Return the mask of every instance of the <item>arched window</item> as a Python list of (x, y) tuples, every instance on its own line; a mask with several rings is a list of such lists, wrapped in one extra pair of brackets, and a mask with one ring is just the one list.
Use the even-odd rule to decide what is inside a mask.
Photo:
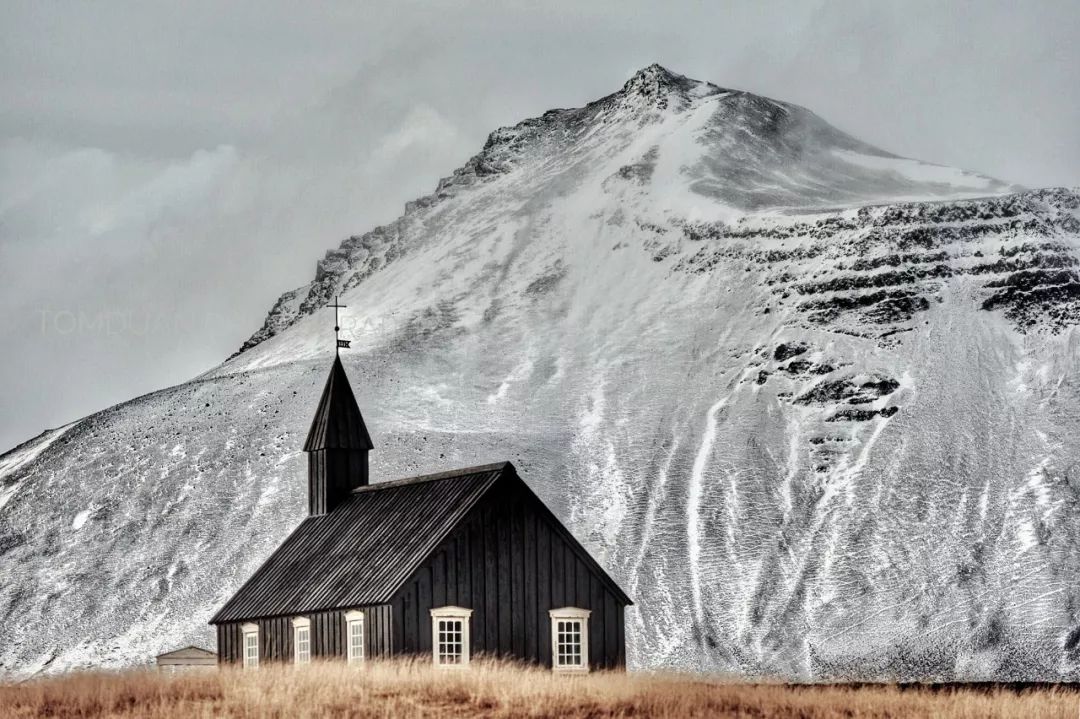
[(301, 665), (310, 663), (311, 636), (310, 629), (310, 620), (305, 617), (292, 618), (292, 623), (294, 634), (294, 664)]
[(349, 663), (362, 663), (365, 659), (365, 636), (364, 613), (358, 610), (354, 610), (345, 613), (347, 658)]
[(473, 610), (456, 606), (446, 606), (430, 610), (432, 621), (432, 647), (434, 663), (439, 666), (459, 666), (468, 664), (470, 651), (470, 619)]
[(254, 669), (259, 667), (259, 629), (257, 624), (249, 623), (241, 626), (243, 641), (243, 665), (245, 669)]
[(589, 624), (590, 610), (573, 607), (562, 608), (549, 610), (551, 625), (551, 638), (553, 670), (557, 672), (578, 672), (583, 673), (589, 671), (588, 659), (589, 655)]

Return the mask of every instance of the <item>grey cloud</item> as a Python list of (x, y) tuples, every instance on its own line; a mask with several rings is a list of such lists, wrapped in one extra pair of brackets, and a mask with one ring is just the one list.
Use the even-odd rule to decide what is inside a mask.
[(175, 4), (15, 2), (0, 8), (0, 88), (6, 101), (0, 115), (0, 333), (0, 448), (130, 396), (189, 378), (226, 357), (252, 331), (280, 291), (308, 281), (316, 258), (342, 238), (387, 221), (480, 148), (488, 131), (555, 107), (576, 106), (615, 90), (634, 70), (656, 61), (684, 74), (802, 104), (858, 138), (897, 153), (975, 170), (1029, 186), (1080, 184), (1080, 92), (1077, 88), (1079, 12), (1075, 3), (639, 3), (339, 3), (219, 2), (200, 1)]

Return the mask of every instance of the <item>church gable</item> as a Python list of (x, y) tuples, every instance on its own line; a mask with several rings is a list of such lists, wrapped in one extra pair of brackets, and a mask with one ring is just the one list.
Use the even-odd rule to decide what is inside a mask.
[(632, 602), (516, 474), (507, 473), (492, 487), (401, 586), (391, 601), (394, 624), (393, 645), (406, 654), (426, 654), (432, 651), (434, 610), (445, 607), (470, 609), (470, 649), (476, 653), (527, 658), (545, 665), (551, 663), (550, 611), (566, 607), (589, 608), (590, 662), (593, 667), (614, 667), (624, 662), (623, 609)]

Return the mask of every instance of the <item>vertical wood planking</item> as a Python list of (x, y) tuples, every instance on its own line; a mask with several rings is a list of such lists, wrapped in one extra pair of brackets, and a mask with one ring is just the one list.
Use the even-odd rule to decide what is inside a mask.
[(474, 611), (472, 622), (471, 637), (477, 652), (489, 652), (489, 646), (486, 639), (487, 612), (486, 608), (484, 579), (485, 575), (484, 566), (485, 559), (483, 543), (483, 531), (479, 520), (475, 519), (468, 523), (469, 548), (471, 593)]
[(566, 595), (563, 602), (566, 607), (578, 607), (578, 557), (574, 554), (572, 549), (569, 544), (563, 541), (563, 569), (566, 573), (566, 579), (564, 580), (566, 588)]
[(610, 655), (610, 648), (606, 641), (606, 628), (613, 620), (608, 618), (604, 600), (606, 593), (600, 578), (587, 574), (587, 583), (590, 589), (590, 603), (591, 613), (589, 632), (590, 636), (589, 659), (590, 665), (600, 668), (607, 668), (611, 662), (607, 660)]
[(391, 604), (392, 634), (392, 645), (397, 652), (407, 653), (404, 628), (406, 621), (406, 614), (404, 606), (404, 592), (399, 592), (398, 596), (394, 598)]
[(626, 663), (625, 648), (625, 628), (624, 624), (625, 618), (625, 608), (620, 604), (616, 603), (617, 607), (616, 617), (617, 643), (617, 650), (616, 665), (620, 667), (625, 667)]
[(406, 590), (403, 594), (403, 603), (402, 620), (404, 628), (402, 651), (406, 653), (416, 653), (418, 649), (417, 639), (418, 625), (416, 602), (417, 587), (415, 582), (407, 585)]
[(431, 592), (431, 607), (447, 606), (450, 602), (447, 601), (446, 583), (447, 579), (446, 574), (446, 551), (439, 551), (433, 556), (431, 561), (432, 579)]
[(550, 530), (546, 523), (538, 519), (537, 524), (538, 610), (537, 616), (538, 650), (540, 665), (551, 666), (551, 648), (549, 618), (547, 612), (554, 606), (553, 600), (551, 536)]
[(538, 602), (537, 578), (536, 541), (536, 516), (530, 512), (523, 512), (523, 556), (522, 569), (524, 576), (523, 586), (524, 596), (524, 643), (523, 656), (530, 659), (539, 660), (539, 655), (537, 638)]
[(604, 592), (604, 614), (605, 618), (604, 635), (606, 650), (606, 668), (615, 668), (620, 666), (619, 657), (620, 653), (618, 629), (617, 625), (620, 620), (620, 615), (615, 598), (611, 593)]
[(419, 570), (417, 609), (419, 620), (417, 647), (420, 653), (430, 652), (432, 648), (432, 624), (430, 609), (433, 605), (432, 600), (431, 570), (423, 567)]
[(512, 653), (512, 635), (513, 601), (511, 579), (510, 532), (505, 509), (495, 516), (495, 526), (498, 546), (497, 551), (498, 570), (497, 581), (498, 586), (497, 601), (497, 609), (499, 618), (498, 627), (498, 651), (500, 655), (508, 655)]
[(498, 607), (498, 574), (497, 551), (497, 533), (493, 523), (492, 512), (489, 508), (485, 508), (482, 528), (485, 559), (484, 565), (485, 607), (486, 618), (484, 630), (485, 634), (486, 651), (493, 656), (498, 653), (498, 630), (499, 626)]
[(456, 541), (447, 542), (447, 548), (444, 557), (444, 567), (445, 577), (444, 581), (445, 591), (444, 601), (445, 605), (450, 605), (461, 606), (458, 596), (457, 587)]
[(507, 523), (510, 545), (510, 571), (511, 621), (510, 634), (512, 639), (509, 651), (516, 657), (525, 657), (525, 597), (524, 593), (523, 510), (519, 502), (515, 502), (511, 510), (503, 521)]
[(565, 576), (563, 564), (564, 552), (562, 544), (554, 533), (550, 532), (551, 541), (550, 545), (552, 589), (551, 598), (551, 608), (556, 608), (566, 606), (564, 589), (565, 583)]
[(456, 539), (456, 549), (455, 553), (458, 603), (462, 606), (471, 608), (474, 604), (472, 598), (469, 571), (468, 554), (469, 550), (468, 539), (468, 532)]
[(575, 606), (586, 607), (592, 606), (591, 588), (591, 574), (582, 560), (575, 555), (575, 561), (574, 563), (576, 572), (575, 583)]

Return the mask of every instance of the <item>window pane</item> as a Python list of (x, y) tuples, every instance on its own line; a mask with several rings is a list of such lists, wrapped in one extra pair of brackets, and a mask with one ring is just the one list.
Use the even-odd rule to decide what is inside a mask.
[(436, 656), (438, 664), (463, 664), (464, 646), (464, 620), (457, 618), (437, 618), (436, 623), (436, 631), (437, 637)]
[(348, 626), (349, 645), (348, 643), (348, 655), (350, 660), (361, 660), (365, 657), (364, 648), (364, 629), (362, 620), (358, 620), (349, 621)]
[(555, 622), (555, 666), (579, 667), (583, 666), (583, 650), (582, 643), (583, 621), (579, 619), (560, 619)]
[(257, 666), (258, 662), (258, 633), (248, 633), (244, 635), (244, 665), (252, 667)]
[(298, 627), (295, 632), (296, 650), (295, 661), (300, 664), (307, 664), (310, 660), (310, 627)]

